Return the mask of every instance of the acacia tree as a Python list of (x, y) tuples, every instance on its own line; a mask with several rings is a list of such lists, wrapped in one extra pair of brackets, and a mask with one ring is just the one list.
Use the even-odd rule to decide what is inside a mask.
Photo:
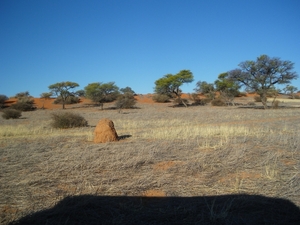
[(127, 87), (119, 89), (121, 90), (119, 91), (123, 93), (123, 94), (127, 93), (131, 93), (133, 95), (137, 94), (132, 90), (132, 88), (127, 86)]
[(170, 74), (168, 74), (161, 78), (155, 81), (155, 92), (158, 94), (165, 94), (170, 96), (174, 95), (176, 99), (177, 97), (177, 102), (184, 104), (186, 108), (187, 107), (186, 103), (181, 99), (181, 91), (180, 86), (184, 84), (185, 83), (189, 83), (193, 81), (194, 79), (192, 72), (189, 71), (191, 70), (181, 70), (180, 72), (174, 75)]
[(42, 109), (44, 109), (44, 106), (46, 99), (50, 99), (51, 95), (52, 97), (52, 92), (44, 92), (46, 93), (41, 93), (40, 96), (41, 99), (43, 99), (43, 102)]
[(280, 85), (290, 83), (294, 79), (298, 79), (298, 75), (293, 69), (295, 64), (290, 61), (284, 61), (279, 58), (271, 58), (266, 55), (262, 55), (257, 57), (256, 61), (244, 61), (239, 64), (240, 69), (236, 69), (229, 72), (229, 78), (240, 83), (250, 89), (256, 92), (260, 95), (262, 103), (265, 109), (267, 109), (267, 95), (268, 91), (274, 87), (274, 85)]
[(205, 81), (198, 81), (196, 84), (196, 88), (194, 89), (197, 93), (201, 93), (206, 95), (210, 100), (213, 100), (215, 97), (215, 87), (213, 83), (208, 83)]
[(103, 83), (97, 82), (95, 83), (91, 83), (89, 84), (84, 88), (85, 92), (85, 96), (95, 102), (100, 104), (102, 111), (103, 109), (103, 104), (107, 102), (111, 102), (115, 100), (116, 100), (119, 95), (119, 89), (115, 84), (114, 82)]
[(70, 90), (79, 86), (80, 85), (74, 82), (66, 81), (68, 82), (61, 82), (53, 84), (48, 87), (52, 93), (56, 96), (61, 98), (62, 106), (63, 109), (65, 109), (65, 105), (68, 98), (75, 95), (74, 93), (70, 91)]
[(226, 102), (227, 104), (231, 104), (234, 105), (234, 102), (233, 102), (235, 95), (236, 97), (239, 93), (239, 89), (240, 87), (238, 83), (238, 82), (235, 81), (229, 78), (229, 74), (227, 73), (222, 73), (217, 77), (219, 78), (215, 81), (216, 91), (220, 91), (219, 92), (221, 96)]
[(288, 85), (284, 88), (283, 89), (285, 93), (290, 95), (293, 100), (295, 98), (295, 94), (294, 93), (299, 89), (297, 87), (290, 85)]

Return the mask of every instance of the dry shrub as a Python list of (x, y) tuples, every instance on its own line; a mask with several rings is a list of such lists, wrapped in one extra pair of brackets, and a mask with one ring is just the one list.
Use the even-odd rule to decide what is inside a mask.
[(280, 101), (279, 100), (275, 100), (277, 101), (272, 102), (272, 107), (274, 108), (278, 108), (279, 106)]
[(218, 98), (213, 100), (212, 99), (211, 104), (214, 106), (225, 106), (226, 104), (222, 99)]
[(300, 99), (300, 95), (294, 95), (294, 99)]
[(119, 95), (115, 104), (116, 108), (121, 109), (119, 110), (124, 109), (132, 108), (134, 107), (136, 103), (136, 99), (134, 98), (134, 94), (128, 92), (126, 93), (125, 93), (121, 95)]
[(188, 103), (188, 100), (186, 99), (180, 98), (176, 98), (175, 100), (174, 98), (173, 104), (179, 106), (184, 106), (184, 102), (187, 106)]
[(160, 103), (170, 102), (168, 101), (170, 101), (170, 97), (168, 95), (162, 94), (155, 94), (155, 96), (154, 94), (152, 98), (153, 100), (154, 101)]
[(15, 104), (11, 105), (11, 107), (10, 108), (21, 111), (31, 111), (37, 108), (34, 105), (34, 100), (30, 97), (26, 97), (26, 96), (24, 97), (19, 97), (17, 102)]
[(207, 104), (208, 103), (207, 99), (201, 99), (197, 93), (193, 93), (190, 95), (190, 99), (193, 101), (192, 105), (202, 105), (202, 106)]
[(3, 117), (5, 119), (15, 119), (20, 118), (22, 113), (21, 112), (21, 111), (14, 109), (7, 109), (3, 110), (2, 118)]
[[(74, 104), (79, 103), (80, 99), (78, 97), (74, 96), (70, 96), (66, 99), (65, 104)], [(54, 102), (54, 104), (62, 104), (63, 102), (61, 97), (60, 96), (56, 98)]]
[(16, 103), (12, 105), (11, 104), (11, 109), (14, 109), (20, 111), (31, 111), (35, 109), (35, 106), (34, 108), (33, 104), (26, 102), (18, 102)]
[(54, 113), (52, 114), (52, 118), (53, 120), (51, 125), (55, 128), (66, 128), (79, 127), (83, 127), (88, 125), (87, 121), (81, 116), (81, 115), (69, 112), (64, 112), (62, 113)]
[[(256, 102), (262, 102), (262, 100), (260, 96), (254, 96), (255, 103)], [(266, 98), (266, 100), (267, 100), (267, 99)]]
[(8, 100), (8, 97), (5, 95), (0, 94), (0, 108), (3, 108), (5, 105), (5, 101)]

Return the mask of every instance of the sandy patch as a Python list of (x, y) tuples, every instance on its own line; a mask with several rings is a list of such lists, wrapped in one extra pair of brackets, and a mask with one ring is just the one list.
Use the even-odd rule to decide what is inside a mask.
[(182, 164), (182, 162), (180, 161), (163, 161), (165, 162), (160, 162), (154, 165), (153, 168), (155, 170), (167, 170), (172, 167), (173, 167), (178, 164)]
[(224, 183), (229, 182), (227, 181), (231, 181), (235, 179), (257, 179), (261, 178), (261, 174), (257, 173), (245, 172), (244, 171), (239, 173), (234, 173), (226, 175), (226, 177), (223, 177), (219, 179), (219, 182)]

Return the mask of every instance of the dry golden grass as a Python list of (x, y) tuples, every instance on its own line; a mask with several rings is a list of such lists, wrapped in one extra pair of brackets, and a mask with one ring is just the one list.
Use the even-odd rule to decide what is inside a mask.
[[(0, 190), (0, 224), (7, 224), (33, 212), (53, 207), (67, 196), (91, 195), (96, 196), (160, 196), (175, 197), (212, 196), (240, 194), (260, 195), (288, 199), (300, 208), (300, 113), (299, 109), (264, 110), (248, 108), (226, 107), (204, 107), (172, 108), (164, 104), (138, 104), (139, 109), (126, 110), (121, 114), (114, 110), (100, 110), (96, 108), (82, 109), (67, 109), (77, 112), (87, 119), (90, 127), (59, 130), (51, 128), (50, 111), (23, 112), (23, 119), (13, 120), (0, 119), (0, 159), (1, 163)], [(92, 143), (94, 127), (101, 118), (109, 118), (114, 121), (116, 130), (121, 138), (120, 142), (101, 144)], [(213, 202), (206, 202), (211, 221), (228, 218), (228, 213), (235, 203), (231, 200), (222, 209), (223, 214), (217, 213)]]

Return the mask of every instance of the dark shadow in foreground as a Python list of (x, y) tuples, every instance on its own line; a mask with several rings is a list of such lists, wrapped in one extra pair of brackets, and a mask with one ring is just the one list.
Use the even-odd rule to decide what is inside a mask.
[(262, 224), (300, 224), (300, 211), (298, 207), (291, 202), (287, 200), (254, 195), (230, 195), (218, 196), (196, 197), (143, 197), (101, 196), (83, 195), (79, 196), (67, 197), (52, 208), (45, 210), (26, 216), (11, 224), (33, 225), (42, 224), (54, 225), (71, 224), (69, 225), (84, 224), (239, 224), (249, 224), (253, 225)]

